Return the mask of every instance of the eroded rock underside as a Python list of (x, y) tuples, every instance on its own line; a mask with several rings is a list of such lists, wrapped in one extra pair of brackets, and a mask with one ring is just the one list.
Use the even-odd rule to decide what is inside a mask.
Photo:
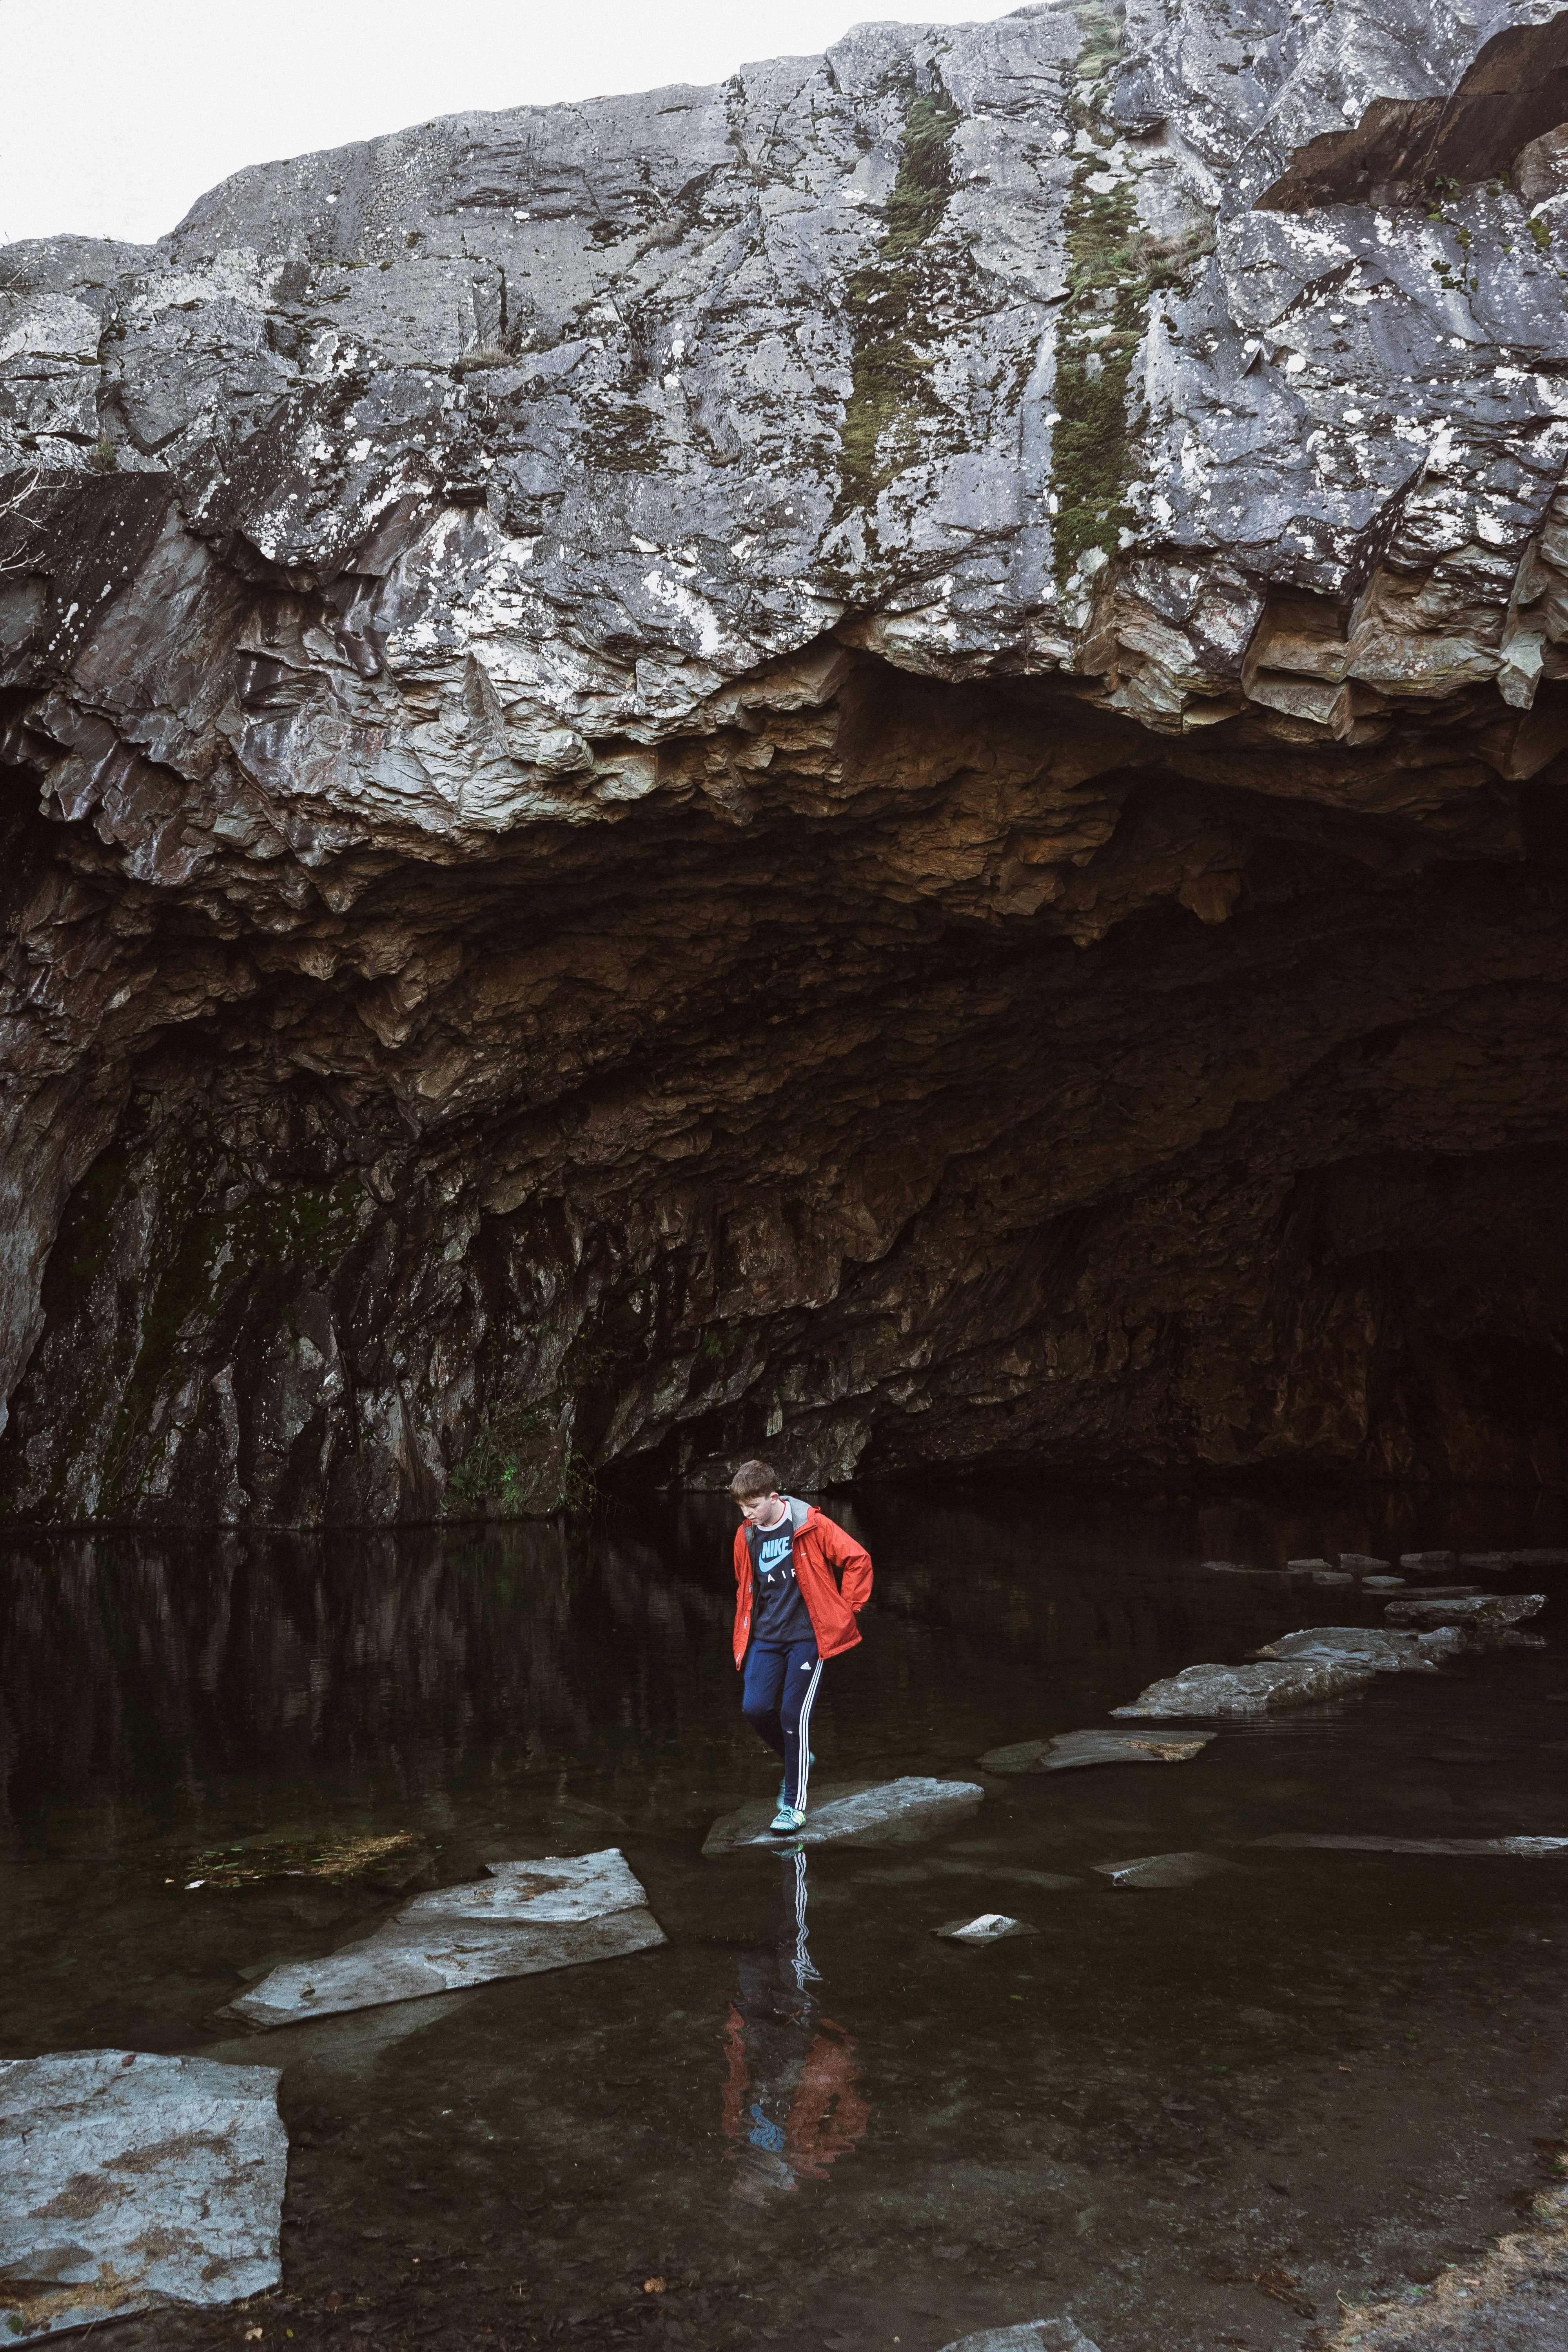
[(1235, 29), (1221, 0), (1045, 7), (978, 28), (862, 27), (826, 57), (750, 67), (722, 87), (458, 118), (231, 180), (153, 249), (63, 238), (0, 254), (5, 961), (2, 1484), (15, 1517), (300, 1521), (550, 1509), (599, 1476), (711, 1484), (763, 1446), (798, 1486), (919, 1465), (1012, 1465), (1155, 1483), (1214, 1472), (1550, 1481), (1563, 1476), (1568, 648), (1568, 13), (1553, 6), (1259, 0)]

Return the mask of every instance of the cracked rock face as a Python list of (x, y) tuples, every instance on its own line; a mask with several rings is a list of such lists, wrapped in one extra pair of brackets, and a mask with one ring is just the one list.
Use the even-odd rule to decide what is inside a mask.
[(454, 118), (230, 180), (152, 249), (63, 237), (0, 253), (0, 815), (6, 829), (0, 1487), (19, 1517), (293, 1521), (551, 1510), (600, 1476), (719, 1484), (738, 1452), (770, 1451), (797, 1486), (935, 1463), (1158, 1481), (1209, 1471), (1553, 1480), (1564, 1475), (1563, 999), (1568, 710), (1568, 8), (1260, 0), (1241, 26), (1219, 0), (1085, 2), (968, 27), (861, 26), (826, 56), (754, 66), (719, 88)]

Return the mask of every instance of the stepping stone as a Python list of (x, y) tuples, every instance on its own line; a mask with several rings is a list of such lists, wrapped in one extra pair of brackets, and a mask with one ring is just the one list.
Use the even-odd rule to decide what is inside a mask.
[(1405, 1839), (1332, 1834), (1280, 1833), (1250, 1842), (1256, 1846), (1277, 1848), (1306, 1848), (1370, 1853), (1444, 1855), (1512, 1855), (1541, 1858), (1568, 1853), (1568, 1837), (1528, 1836), (1465, 1839)]
[(1450, 1593), (1406, 1593), (1384, 1605), (1384, 1615), (1394, 1621), (1415, 1619), (1433, 1623), (1466, 1627), (1482, 1633), (1499, 1633), (1536, 1613), (1547, 1604), (1545, 1594), (1500, 1594), (1458, 1595)]
[(1554, 1548), (1517, 1549), (1507, 1555), (1512, 1566), (1533, 1569), (1538, 1568), (1568, 1566), (1568, 1549)]
[(1392, 1561), (1377, 1557), (1342, 1551), (1338, 1556), (1338, 1568), (1359, 1577), (1368, 1571), (1375, 1572), (1385, 1571), (1393, 1567)]
[(1287, 1573), (1306, 1573), (1331, 1570), (1331, 1563), (1324, 1558), (1302, 1558), (1289, 1559), (1286, 1564)]
[(276, 2104), (280, 2068), (96, 2049), (0, 2063), (0, 2172), (6, 2183), (0, 2221), (0, 2344), (20, 2344), (172, 2303), (221, 2306), (276, 2286), (280, 2283), (279, 2228), (289, 2145)]
[(1515, 1563), (1514, 1555), (1508, 1552), (1469, 1552), (1459, 1556), (1458, 1566), (1464, 1570), (1483, 1571), (1491, 1574), (1506, 1573)]
[(1199, 1664), (1147, 1687), (1136, 1701), (1110, 1711), (1117, 1718), (1172, 1718), (1184, 1717), (1257, 1717), (1275, 1707), (1307, 1704), (1338, 1696), (1358, 1685), (1377, 1670), (1369, 1664), (1335, 1656), (1301, 1658), (1233, 1666), (1215, 1664)]
[(1238, 1866), (1200, 1852), (1189, 1851), (1134, 1858), (1131, 1861), (1091, 1865), (1099, 1874), (1110, 1880), (1112, 1886), (1157, 1889), (1187, 1886), (1217, 1874), (1232, 1872)]
[(795, 1845), (844, 1842), (883, 1844), (910, 1842), (950, 1826), (969, 1814), (984, 1801), (984, 1789), (978, 1784), (912, 1776), (881, 1783), (861, 1782), (820, 1786), (802, 1828), (773, 1838), (767, 1827), (777, 1807), (773, 1801), (755, 1801), (715, 1822), (702, 1848), (703, 1856), (717, 1856), (745, 1846), (793, 1850)]
[(1205, 1571), (1243, 1575), (1266, 1574), (1269, 1571), (1254, 1568), (1243, 1563), (1227, 1560), (1212, 1559), (1202, 1561), (1201, 1566)]
[(1258, 1659), (1339, 1661), (1376, 1673), (1437, 1672), (1440, 1662), (1466, 1646), (1466, 1636), (1459, 1628), (1444, 1627), (1428, 1633), (1402, 1633), (1384, 1628), (1330, 1627), (1307, 1629), (1283, 1636), (1254, 1653)]
[(1369, 1591), (1403, 1589), (1407, 1581), (1404, 1577), (1394, 1575), (1375, 1575), (1366, 1577), (1363, 1580), (1363, 1589)]
[(276, 1969), (223, 2012), (265, 2028), (624, 1955), (661, 1945), (666, 1937), (646, 1906), (646, 1894), (617, 1848), (586, 1855), (488, 1864), (489, 1878), (419, 1895), (375, 1934), (325, 1958)]
[(1001, 1774), (1013, 1775), (1080, 1769), (1097, 1765), (1179, 1763), (1193, 1759), (1216, 1735), (1210, 1732), (1179, 1739), (1090, 1728), (1055, 1736), (1049, 1739), (1019, 1743), (993, 1749), (979, 1759), (982, 1769)]
[(1354, 1573), (1347, 1569), (1325, 1569), (1313, 1571), (1312, 1581), (1320, 1585), (1352, 1585), (1356, 1580)]
[(986, 2330), (967, 2336), (943, 2348), (943, 2352), (1098, 2352), (1098, 2347), (1069, 2318), (1057, 2317)]
[(973, 1917), (950, 1922), (933, 1931), (939, 1937), (969, 1944), (979, 1945), (992, 1943), (1012, 1937), (1036, 1935), (1038, 1931), (1027, 1924), (1005, 1915), (995, 1913), (984, 1913)]
[(1454, 1570), (1457, 1564), (1456, 1554), (1450, 1550), (1433, 1550), (1429, 1551), (1414, 1551), (1400, 1555), (1398, 1564), (1403, 1569), (1437, 1574)]

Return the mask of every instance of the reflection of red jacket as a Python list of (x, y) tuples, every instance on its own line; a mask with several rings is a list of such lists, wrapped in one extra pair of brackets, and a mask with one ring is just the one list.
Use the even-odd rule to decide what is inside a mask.
[[(796, 1581), (810, 1618), (819, 1654), (824, 1659), (841, 1654), (862, 1640), (854, 1617), (870, 1595), (873, 1574), (870, 1555), (844, 1530), (813, 1506), (795, 1526), (793, 1559)], [(734, 1548), (737, 1601), (734, 1631), (734, 1655), (737, 1667), (742, 1666), (751, 1633), (753, 1580), (746, 1523), (736, 1531)], [(842, 1573), (842, 1591), (834, 1575), (835, 1568)]]
[[(856, 2087), (855, 2040), (824, 2018), (805, 2059), (784, 2130), (785, 2148), (792, 2169), (798, 2177), (823, 2180), (836, 2157), (850, 2152), (868, 2128), (870, 2110)], [(743, 2140), (745, 2099), (749, 2086), (744, 2021), (739, 2010), (731, 2004), (726, 2032), (728, 2070), (722, 2099), (722, 2126), (727, 2138)]]

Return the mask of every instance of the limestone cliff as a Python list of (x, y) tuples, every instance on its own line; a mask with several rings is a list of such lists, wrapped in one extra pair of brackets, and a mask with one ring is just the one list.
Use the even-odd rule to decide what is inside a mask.
[(925, 1464), (1009, 1464), (1136, 1480), (1286, 1467), (1349, 1475), (1561, 1479), (1568, 1307), (1563, 991), (1568, 898), (1568, 7), (1516, 0), (1086, 0), (968, 27), (861, 26), (826, 56), (750, 67), (721, 87), (461, 117), (236, 176), (153, 249), (62, 238), (0, 252), (0, 805), (6, 838), (0, 1476), (14, 1516), (298, 1521), (548, 1508), (597, 1474), (706, 1484), (765, 1441), (798, 1484)]

